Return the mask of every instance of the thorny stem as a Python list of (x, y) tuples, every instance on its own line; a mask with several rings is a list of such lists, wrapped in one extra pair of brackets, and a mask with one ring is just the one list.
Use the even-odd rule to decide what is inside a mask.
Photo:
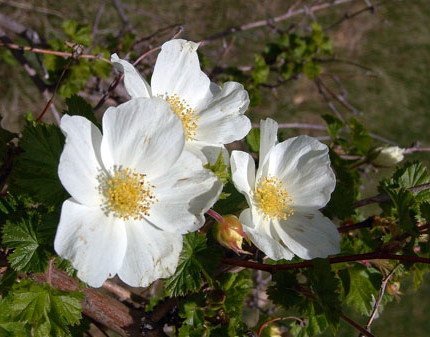
[[(430, 264), (430, 258), (415, 256), (397, 255), (397, 254), (382, 252), (371, 252), (369, 253), (357, 254), (342, 256), (327, 257), (330, 264), (371, 260), (395, 260), (407, 263), (417, 263)], [(242, 267), (258, 270), (266, 271), (272, 273), (283, 270), (290, 270), (308, 268), (313, 266), (313, 261), (311, 260), (295, 263), (291, 263), (274, 265), (255, 262), (253, 261), (228, 258), (221, 259), (223, 264)]]

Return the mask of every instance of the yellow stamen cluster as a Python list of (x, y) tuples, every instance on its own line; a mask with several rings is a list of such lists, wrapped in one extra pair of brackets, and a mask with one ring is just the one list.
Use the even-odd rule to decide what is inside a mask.
[(157, 201), (153, 192), (154, 186), (147, 183), (145, 174), (138, 173), (130, 169), (115, 166), (112, 174), (101, 173), (98, 178), (100, 182), (99, 189), (99, 193), (104, 197), (104, 201), (101, 206), (106, 215), (112, 214), (117, 217), (127, 220), (132, 219), (137, 220), (141, 220), (144, 216), (148, 216), (151, 206)]
[(273, 219), (284, 220), (294, 214), (292, 206), (292, 199), (285, 188), (283, 183), (277, 177), (263, 177), (258, 183), (254, 193), (254, 199), (259, 209), (265, 217)]
[(166, 96), (165, 99), (169, 104), (174, 113), (179, 117), (182, 123), (186, 140), (193, 140), (196, 134), (197, 128), (197, 124), (198, 116), (195, 112), (185, 101), (181, 99), (176, 95), (172, 95), (170, 96)]

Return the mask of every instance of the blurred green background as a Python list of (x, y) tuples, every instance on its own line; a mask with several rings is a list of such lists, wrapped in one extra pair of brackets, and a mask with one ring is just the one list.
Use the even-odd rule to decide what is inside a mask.
[[(349, 62), (327, 62), (321, 76), (332, 90), (343, 92), (349, 103), (361, 112), (356, 117), (372, 131), (403, 147), (408, 147), (417, 142), (423, 146), (430, 146), (430, 0), (407, 0), (371, 1), (357, 0), (322, 11), (301, 15), (280, 23), (231, 35), (201, 48), (206, 70), (209, 74), (215, 65), (222, 67), (232, 66), (247, 67), (253, 64), (255, 53), (261, 52), (264, 45), (276, 35), (276, 30), (287, 30), (293, 27), (305, 27), (314, 19), (318, 21), (332, 40), (336, 58)], [(134, 59), (142, 52), (163, 42), (174, 34), (175, 28), (168, 28), (152, 39), (151, 34), (171, 25), (181, 25), (185, 28), (181, 37), (198, 41), (230, 27), (276, 16), (285, 13), (293, 4), (298, 8), (315, 5), (319, 1), (294, 1), (286, 0), (268, 1), (246, 0), (175, 1), (165, 0), (121, 0), (126, 23), (114, 5), (115, 1), (101, 0), (70, 1), (66, 0), (14, 1), (0, 0), (1, 13), (36, 31), (47, 40), (65, 38), (61, 27), (64, 20), (72, 20), (90, 27), (94, 46), (104, 44), (111, 36), (123, 38), (125, 46), (128, 38), (123, 29), (132, 29), (135, 39), (148, 38), (141, 43), (141, 49), (119, 50), (120, 56)], [(302, 75), (278, 87), (262, 89), (262, 102), (249, 110), (253, 122), (270, 115), (280, 122), (323, 123), (319, 115), (331, 112), (313, 81)], [(426, 282), (417, 292), (407, 286), (402, 289), (400, 303), (390, 303), (380, 318), (376, 321), (372, 330), (377, 337), (427, 337), (430, 330), (430, 285)], [(4, 49), (0, 49), (1, 60), (0, 67), (0, 115), (21, 123), (26, 113), (39, 114), (46, 103), (19, 64), (9, 63)], [(365, 196), (375, 193), (375, 180), (390, 173), (387, 169), (369, 173), (365, 180), (367, 184), (361, 193)], [(106, 78), (87, 97), (94, 105), (110, 82)], [(286, 130), (285, 134), (307, 133), (316, 136), (325, 136), (324, 132), (312, 130)], [(346, 13), (356, 13), (370, 4), (376, 5), (374, 10), (364, 10), (358, 15), (339, 23)], [(154, 57), (148, 57), (139, 69), (147, 74), (154, 61)], [(342, 336), (357, 336), (356, 332), (344, 325)], [(412, 154), (408, 159), (420, 158), (429, 164), (428, 154)], [(367, 317), (354, 317), (357, 321), (364, 323)], [(61, 97), (55, 103), (62, 107)], [(116, 96), (122, 97), (120, 88)]]

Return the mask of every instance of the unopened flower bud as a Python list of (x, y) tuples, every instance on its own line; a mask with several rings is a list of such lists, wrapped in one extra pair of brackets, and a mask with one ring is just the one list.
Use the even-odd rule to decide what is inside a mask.
[(387, 147), (380, 147), (376, 149), (377, 154), (378, 153), (376, 157), (372, 162), (374, 165), (384, 167), (390, 167), (394, 166), (400, 162), (404, 159), (404, 149), (401, 148), (397, 146), (391, 146)]
[(242, 250), (242, 246), (243, 240), (247, 235), (244, 233), (242, 225), (237, 217), (233, 215), (227, 215), (217, 220), (217, 224), (215, 226), (215, 236), (218, 242), (225, 247), (234, 251), (237, 253), (249, 253)]

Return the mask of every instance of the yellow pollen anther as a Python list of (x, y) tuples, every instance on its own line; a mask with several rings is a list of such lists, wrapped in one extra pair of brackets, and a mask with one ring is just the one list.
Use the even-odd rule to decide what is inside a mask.
[(280, 219), (285, 220), (289, 217), (294, 214), (292, 206), (292, 199), (289, 195), (282, 182), (277, 177), (263, 177), (258, 183), (254, 193), (254, 199), (259, 209), (265, 217), (273, 219)]
[(141, 220), (144, 216), (148, 216), (151, 206), (157, 201), (153, 192), (154, 187), (146, 182), (145, 174), (138, 173), (130, 169), (115, 166), (112, 174), (101, 173), (98, 177), (100, 184), (98, 188), (100, 194), (104, 197), (104, 201), (101, 206), (106, 215), (112, 214), (117, 217), (127, 220), (132, 219), (137, 220)]
[(185, 101), (181, 99), (176, 95), (169, 96), (165, 96), (165, 100), (169, 103), (171, 108), (175, 114), (179, 117), (182, 123), (186, 140), (193, 140), (196, 134), (197, 128), (197, 124), (198, 116), (195, 112)]

